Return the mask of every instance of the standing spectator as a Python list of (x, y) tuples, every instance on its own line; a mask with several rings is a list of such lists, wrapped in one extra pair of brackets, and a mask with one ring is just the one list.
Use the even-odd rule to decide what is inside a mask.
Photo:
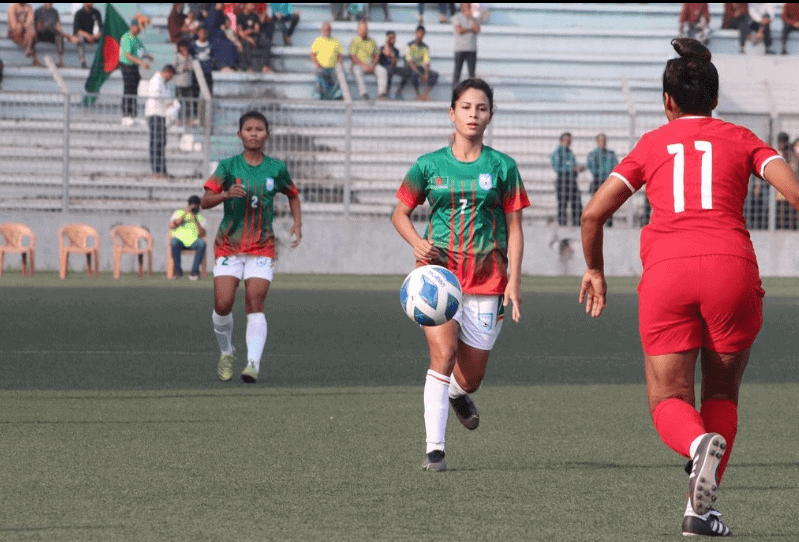
[(191, 122), (195, 104), (192, 86), (192, 75), (193, 71), (192, 62), (192, 58), (190, 54), (190, 43), (186, 40), (180, 40), (177, 45), (177, 50), (174, 58), (173, 65), (175, 69), (175, 75), (172, 81), (175, 87), (175, 93), (180, 105), (184, 122), (187, 126)]
[(251, 3), (245, 3), (242, 12), (237, 15), (236, 22), (236, 32), (243, 48), (242, 53), (240, 67), (244, 70), (251, 72), (253, 71), (255, 53), (258, 48), (258, 36), (260, 32), (260, 27), (261, 21), (259, 16), (255, 11), (255, 4)]
[(351, 41), (349, 49), (351, 64), (351, 71), (356, 83), (359, 94), (363, 100), (369, 100), (370, 98), (367, 92), (364, 78), (365, 74), (374, 74), (376, 65), (379, 57), (379, 50), (376, 42), (372, 38), (368, 36), (368, 24), (366, 20), (362, 20), (358, 22), (357, 33), (359, 34)]
[(768, 228), (769, 211), (768, 206), (768, 198), (770, 191), (768, 184), (758, 176), (752, 175), (750, 178), (750, 187), (748, 197), (748, 208), (749, 214), (747, 218), (747, 224), (750, 229), (758, 229), (763, 230)]
[(749, 34), (749, 27), (750, 21), (747, 3), (725, 3), (725, 11), (724, 20), (722, 24), (722, 29), (737, 29), (739, 32), (739, 49), (740, 53), (744, 53), (745, 49), (745, 44)]
[(710, 21), (709, 6), (707, 3), (683, 3), (679, 18), (679, 33), (680, 37), (686, 37), (698, 40), (704, 44), (708, 43), (710, 35), (710, 30), (709, 25)]
[(122, 125), (132, 126), (137, 116), (137, 102), (138, 86), (141, 79), (139, 68), (149, 69), (149, 64), (145, 59), (153, 60), (153, 56), (146, 53), (144, 46), (139, 37), (141, 30), (139, 21), (135, 18), (130, 21), (129, 31), (124, 34), (120, 41), (120, 68), (123, 80), (122, 114), (123, 113)]
[(311, 47), (311, 59), (314, 64), (316, 81), (314, 87), (313, 94), (316, 99), (327, 100), (342, 99), (342, 88), (346, 82), (342, 83), (343, 75), (343, 49), (338, 40), (332, 37), (331, 22), (325, 21), (321, 28), (322, 35), (316, 38)]
[[(190, 45), (190, 53), (193, 59), (196, 59), (200, 64), (205, 81), (211, 94), (213, 94), (213, 71), (212, 48), (208, 36), (208, 29), (204, 26), (199, 26), (197, 39)], [(200, 98), (200, 85), (196, 75), (192, 70), (192, 93), (194, 98)], [(195, 116), (198, 112), (194, 111)]]
[(285, 46), (292, 46), (291, 37), (300, 19), (300, 12), (294, 10), (292, 4), (288, 3), (272, 3), (271, 6), (272, 17), (276, 26), (280, 28)]
[[(260, 19), (260, 28), (258, 36), (258, 47), (255, 51), (254, 60), (254, 64), (256, 71), (260, 65), (262, 73), (273, 73), (271, 51), (273, 43), (274, 26), (274, 18), (271, 18), (264, 5), (264, 10), (259, 13)], [(255, 4), (258, 6), (264, 4)]]
[(58, 67), (64, 67), (64, 55), (63, 42), (65, 38), (74, 43), (77, 43), (77, 38), (69, 34), (65, 34), (61, 25), (59, 12), (54, 8), (52, 3), (45, 3), (34, 11), (34, 24), (36, 31), (36, 39), (33, 46), (33, 54), (34, 64), (38, 64), (38, 59), (35, 47), (36, 42), (46, 42), (55, 44), (58, 55)]
[(94, 44), (98, 42), (102, 35), (103, 22), (100, 12), (94, 7), (92, 3), (84, 3), (82, 8), (75, 13), (73, 21), (73, 35), (76, 39), (80, 63), (82, 68), (87, 68), (85, 57), (85, 43)]
[(753, 40), (753, 45), (762, 41), (766, 49), (766, 54), (775, 54), (771, 48), (772, 41), (770, 25), (774, 15), (774, 8), (772, 3), (754, 3), (748, 5), (748, 9), (750, 21), (749, 28), (749, 33), (755, 33)]
[(174, 278), (180, 278), (183, 274), (181, 264), (181, 251), (194, 249), (195, 253), (189, 280), (199, 280), (201, 264), (204, 260), (207, 245), (204, 239), (206, 235), (206, 222), (200, 213), (201, 197), (193, 195), (188, 198), (187, 208), (177, 210), (171, 217), (169, 225), (171, 233), (170, 246), (174, 263)]
[(149, 147), (151, 170), (156, 177), (163, 178), (167, 177), (165, 154), (167, 131), (167, 120), (174, 105), (167, 83), (174, 77), (176, 70), (172, 65), (167, 64), (158, 72), (152, 76), (148, 84), (147, 99), (145, 105), (145, 115), (148, 121), (150, 138)]
[[(593, 177), (589, 190), (592, 196), (597, 191), (599, 187), (608, 177), (618, 163), (618, 161), (614, 151), (607, 149), (607, 141), (605, 133), (601, 133), (596, 136), (597, 147), (588, 154), (586, 162), (586, 168), (592, 173)], [(612, 227), (612, 215), (606, 222), (608, 227)]]
[(168, 29), (171, 42), (177, 44), (182, 39), (184, 38), (183, 33), (183, 28), (186, 20), (186, 16), (183, 12), (184, 7), (184, 3), (173, 3), (171, 10), (168, 16)]
[(555, 188), (558, 208), (558, 225), (563, 226), (568, 225), (568, 206), (572, 207), (572, 226), (579, 226), (582, 212), (581, 194), (576, 182), (578, 173), (584, 170), (586, 166), (578, 165), (574, 154), (570, 148), (572, 139), (570, 132), (565, 132), (560, 137), (560, 144), (550, 157), (553, 168), (557, 175)]
[(799, 30), (799, 3), (784, 3), (783, 6), (782, 16), (783, 26), (781, 43), (782, 41), (782, 48), (781, 52), (783, 55), (787, 55), (787, 43), (789, 34), (795, 30)]
[(8, 37), (12, 39), (18, 46), (24, 47), (26, 56), (33, 57), (33, 65), (40, 65), (35, 54), (34, 45), (36, 37), (36, 31), (34, 25), (34, 13), (32, 7), (27, 3), (10, 3), (8, 9), (8, 16), (7, 20), (8, 28)]
[(396, 34), (392, 31), (386, 33), (385, 44), (381, 47), (379, 55), (378, 63), (375, 67), (375, 74), (377, 79), (378, 99), (386, 99), (390, 93), (392, 75), (399, 72), (402, 69), (398, 66), (399, 52), (395, 46)]
[(461, 3), (461, 12), (451, 18), (454, 30), (454, 60), (455, 64), (452, 85), (455, 86), (460, 82), (460, 76), (464, 61), (466, 61), (468, 68), (469, 78), (474, 78), (477, 58), (477, 35), (480, 31), (480, 24), (472, 17), (471, 4), (467, 3)]
[[(778, 191), (776, 193), (776, 229), (789, 230), (797, 230), (797, 211), (792, 207), (783, 194)], [(777, 150), (783, 158), (793, 169), (796, 162), (796, 158), (793, 148), (790, 143), (790, 139), (788, 134), (784, 132), (779, 132), (777, 139)]]
[[(421, 101), (428, 101), (430, 92), (437, 82), (438, 77), (438, 73), (430, 69), (430, 55), (428, 46), (424, 42), (425, 30), (424, 26), (419, 25), (416, 30), (415, 39), (409, 42), (406, 48), (405, 57), (405, 69), (401, 72), (402, 78), (396, 93), (395, 99), (402, 99), (402, 91), (408, 80), (410, 80), (416, 92), (417, 99)], [(420, 93), (420, 81), (425, 84), (425, 90)]]

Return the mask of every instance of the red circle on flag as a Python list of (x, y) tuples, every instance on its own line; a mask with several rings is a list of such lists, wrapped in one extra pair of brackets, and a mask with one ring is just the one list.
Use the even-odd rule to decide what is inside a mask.
[(105, 73), (111, 73), (119, 64), (119, 58), (120, 47), (118, 42), (112, 37), (107, 35), (105, 38), (103, 48), (103, 60)]

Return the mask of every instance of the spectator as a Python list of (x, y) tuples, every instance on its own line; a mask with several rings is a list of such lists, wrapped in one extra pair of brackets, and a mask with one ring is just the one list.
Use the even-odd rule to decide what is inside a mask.
[(694, 39), (704, 44), (708, 43), (710, 35), (710, 31), (709, 24), (710, 20), (709, 7), (707, 3), (683, 3), (679, 18), (679, 33), (680, 37), (686, 37)]
[[(789, 230), (797, 230), (797, 212), (780, 192), (776, 191), (776, 229)], [(788, 134), (784, 132), (779, 132), (777, 140), (777, 150), (789, 166), (795, 170), (796, 158), (793, 147), (790, 143), (790, 139)]]
[(378, 99), (386, 99), (390, 93), (392, 75), (398, 73), (398, 69), (399, 50), (395, 47), (396, 35), (394, 31), (388, 31), (386, 34), (385, 42), (380, 51), (377, 65), (375, 67), (375, 73), (377, 80)]
[[(438, 8), (440, 16), (439, 20), (441, 24), (445, 24), (448, 22), (447, 13), (451, 18), (455, 13), (455, 3), (439, 3)], [(418, 3), (418, 24), (423, 25), (424, 21), (424, 17), (425, 3)]]
[[(208, 38), (208, 29), (204, 26), (199, 26), (197, 39), (190, 45), (189, 51), (193, 59), (197, 60), (200, 64), (204, 77), (206, 83), (211, 94), (213, 94), (213, 76), (212, 72), (213, 68), (213, 54), (212, 47)], [(197, 99), (200, 95), (200, 85), (195, 73), (192, 70), (192, 94)]]
[(273, 43), (274, 26), (275, 28), (274, 19), (269, 14), (265, 8), (265, 4), (256, 4), (256, 6), (264, 6), (263, 11), (259, 14), (260, 18), (260, 28), (258, 36), (258, 47), (255, 52), (254, 62), (256, 71), (260, 65), (262, 73), (273, 73), (271, 51)]
[(359, 94), (363, 100), (369, 100), (370, 98), (367, 92), (364, 78), (365, 74), (374, 74), (376, 65), (379, 57), (379, 50), (376, 42), (372, 38), (368, 36), (368, 24), (366, 20), (360, 20), (356, 29), (358, 34), (351, 42), (349, 49), (351, 64), (351, 71), (356, 83)]
[(563, 226), (568, 225), (568, 206), (572, 207), (572, 226), (580, 226), (582, 212), (581, 195), (576, 181), (578, 173), (584, 170), (585, 166), (577, 164), (574, 154), (570, 149), (571, 141), (571, 135), (568, 131), (560, 135), (560, 144), (550, 157), (553, 168), (557, 175), (555, 188), (558, 208), (558, 225)]
[[(405, 54), (405, 68), (402, 73), (402, 78), (395, 97), (397, 99), (402, 99), (402, 91), (408, 80), (410, 80), (416, 92), (417, 99), (423, 101), (428, 101), (430, 92), (437, 82), (438, 77), (438, 73), (430, 69), (430, 55), (428, 46), (424, 42), (425, 30), (424, 26), (419, 25), (416, 30), (415, 39), (408, 43)], [(421, 80), (425, 85), (425, 89), (421, 94), (419, 90)]]
[(788, 54), (787, 49), (787, 43), (789, 34), (795, 30), (799, 30), (799, 3), (784, 3), (783, 6), (782, 17), (783, 25), (781, 43), (782, 41), (782, 47), (781, 54), (785, 55)]
[(208, 9), (208, 14), (205, 20), (205, 25), (208, 31), (208, 38), (211, 45), (212, 59), (212, 63), (213, 69), (217, 69), (223, 71), (231, 71), (238, 67), (239, 61), (239, 56), (237, 47), (228, 37), (226, 30), (231, 23), (224, 11), (224, 3), (214, 3)]
[(168, 16), (168, 29), (171, 41), (176, 44), (182, 39), (184, 39), (183, 30), (185, 22), (187, 16), (183, 13), (184, 5), (183, 3), (173, 3), (171, 10)]
[(468, 68), (469, 78), (474, 78), (477, 58), (477, 35), (480, 31), (480, 24), (472, 17), (471, 4), (467, 3), (461, 3), (461, 12), (452, 17), (452, 22), (454, 30), (454, 57), (455, 65), (453, 79), (452, 83), (454, 88), (460, 81), (460, 76), (464, 61), (466, 61)]
[(133, 125), (137, 115), (137, 101), (138, 87), (141, 77), (139, 70), (140, 66), (147, 70), (150, 64), (145, 59), (153, 60), (152, 55), (146, 53), (144, 46), (139, 37), (141, 30), (139, 21), (135, 18), (131, 20), (129, 30), (122, 37), (120, 41), (120, 67), (123, 83), (122, 111), (123, 115), (122, 124), (128, 126)]
[(77, 43), (77, 38), (69, 34), (64, 34), (58, 11), (54, 8), (52, 3), (45, 3), (34, 11), (34, 24), (36, 31), (36, 39), (33, 46), (33, 54), (34, 64), (38, 64), (38, 59), (35, 47), (36, 42), (46, 42), (55, 44), (58, 55), (58, 67), (64, 67), (64, 55), (63, 42), (65, 38), (74, 43)]
[(199, 212), (201, 200), (199, 196), (194, 195), (188, 198), (188, 204), (186, 208), (175, 211), (170, 220), (171, 240), (170, 244), (174, 263), (174, 278), (180, 278), (183, 274), (181, 264), (181, 251), (194, 249), (195, 253), (189, 280), (198, 280), (200, 275), (200, 267), (205, 257), (206, 243), (203, 238), (206, 234), (206, 221)]
[(471, 3), (472, 11), (472, 15), (476, 21), (477, 20), (480, 25), (484, 24), (488, 21), (489, 17), (489, 5), (486, 3)]
[(156, 177), (163, 178), (167, 177), (165, 152), (167, 132), (167, 120), (177, 109), (175, 101), (171, 99), (171, 94), (166, 84), (175, 76), (176, 68), (168, 64), (152, 76), (148, 84), (147, 97), (145, 108), (145, 115), (148, 121), (150, 137), (149, 142), (149, 148), (151, 171)]
[(331, 36), (332, 32), (331, 22), (324, 21), (321, 28), (322, 35), (316, 38), (311, 47), (311, 59), (314, 64), (316, 80), (313, 93), (315, 99), (327, 100), (342, 99), (342, 86), (343, 72), (342, 68), (343, 58), (343, 50), (339, 41)]
[(722, 29), (737, 29), (739, 32), (739, 49), (740, 53), (744, 53), (745, 48), (745, 44), (749, 34), (749, 26), (750, 22), (747, 3), (725, 3), (725, 11), (724, 20), (722, 24)]
[(272, 17), (276, 26), (280, 28), (285, 46), (292, 46), (291, 37), (300, 19), (300, 12), (294, 10), (292, 4), (288, 3), (272, 3), (271, 6)]
[[(599, 187), (608, 177), (618, 163), (614, 150), (609, 150), (606, 145), (607, 141), (605, 133), (601, 133), (596, 136), (597, 147), (588, 154), (586, 162), (586, 168), (593, 174), (593, 179), (589, 189), (592, 196), (597, 191)], [(608, 227), (612, 227), (612, 216), (605, 222)]]
[(103, 22), (100, 12), (94, 8), (92, 3), (84, 3), (82, 8), (75, 13), (73, 21), (73, 35), (76, 40), (80, 63), (82, 68), (87, 68), (85, 57), (85, 43), (94, 44), (98, 42), (102, 35)]
[(348, 20), (349, 18), (347, 11), (348, 4), (344, 3), (330, 3), (331, 13), (333, 20), (338, 21)]
[(751, 229), (767, 229), (769, 216), (768, 207), (768, 203), (769, 185), (761, 178), (754, 175), (750, 177), (750, 191), (748, 199), (749, 215), (747, 219), (747, 226)]
[(192, 84), (192, 75), (193, 71), (192, 62), (192, 58), (190, 54), (190, 43), (186, 40), (180, 40), (177, 45), (177, 50), (174, 58), (173, 65), (175, 69), (175, 75), (172, 81), (175, 87), (175, 93), (179, 102), (185, 124), (190, 124), (195, 106)]
[(369, 13), (367, 18), (371, 20), (371, 14), (374, 9), (378, 7), (383, 10), (384, 18), (384, 22), (391, 22), (391, 19), (389, 9), (389, 3), (369, 3), (367, 8)]
[(8, 15), (7, 19), (8, 29), (8, 37), (12, 39), (17, 45), (24, 48), (26, 56), (33, 57), (33, 64), (39, 66), (38, 58), (35, 55), (34, 45), (36, 37), (36, 31), (34, 25), (34, 13), (30, 4), (24, 3), (10, 3), (8, 9)]
[(755, 33), (753, 40), (753, 46), (762, 41), (766, 49), (766, 54), (775, 54), (771, 48), (772, 42), (770, 24), (773, 19), (774, 11), (773, 4), (769, 3), (761, 3), (757, 4), (749, 4), (748, 10), (750, 21), (748, 32)]
[(244, 71), (253, 72), (253, 59), (255, 51), (258, 49), (258, 36), (260, 32), (261, 19), (255, 11), (255, 5), (252, 3), (246, 3), (243, 10), (237, 17), (236, 32), (243, 47), (240, 66)]

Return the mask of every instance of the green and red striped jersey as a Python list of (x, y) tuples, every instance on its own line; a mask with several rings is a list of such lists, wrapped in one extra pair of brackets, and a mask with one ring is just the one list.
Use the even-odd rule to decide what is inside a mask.
[(530, 203), (515, 162), (512, 158), (485, 145), (479, 158), (469, 163), (457, 161), (449, 146), (419, 158), (406, 175), (397, 193), (397, 199), (414, 209), (427, 199), (430, 205), (430, 219), (423, 237), (431, 239), (439, 254), (438, 260), (424, 263), (441, 265), (449, 269), (458, 277), (464, 293), (487, 295), (503, 294), (508, 281), (507, 234), (506, 214), (527, 207)]
[(226, 190), (236, 183), (241, 183), (246, 193), (246, 197), (224, 200), (224, 215), (217, 233), (214, 245), (215, 258), (231, 255), (240, 254), (274, 257), (275, 251), (274, 234), (272, 224), (274, 211), (273, 207), (274, 197), (277, 192), (281, 192), (290, 198), (298, 197), (298, 192), (283, 162), (264, 155), (263, 162), (257, 166), (251, 166), (245, 161), (243, 153), (221, 161), (210, 179), (205, 183), (204, 188), (218, 194)]

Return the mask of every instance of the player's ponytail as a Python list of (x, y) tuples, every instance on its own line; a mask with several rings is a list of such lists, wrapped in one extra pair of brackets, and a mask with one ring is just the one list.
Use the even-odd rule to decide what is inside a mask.
[(680, 57), (668, 60), (663, 76), (663, 92), (669, 94), (683, 113), (688, 114), (710, 115), (718, 98), (719, 86), (719, 78), (717, 70), (711, 61), (711, 52), (697, 40), (686, 38), (677, 38), (670, 42)]

